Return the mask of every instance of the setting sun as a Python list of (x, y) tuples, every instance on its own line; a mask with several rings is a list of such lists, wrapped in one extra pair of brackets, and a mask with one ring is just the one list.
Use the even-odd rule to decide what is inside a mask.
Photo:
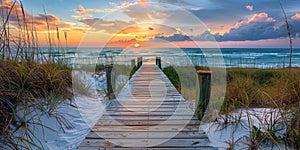
[(146, 0), (140, 0), (141, 3), (146, 3)]
[(139, 43), (135, 43), (133, 46), (136, 48), (140, 47), (140, 44)]

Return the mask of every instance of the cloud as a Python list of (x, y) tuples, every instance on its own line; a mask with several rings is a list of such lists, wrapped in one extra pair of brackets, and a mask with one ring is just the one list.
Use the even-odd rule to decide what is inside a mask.
[(197, 11), (202, 9), (198, 7), (195, 7), (190, 9), (191, 10)]
[(215, 41), (215, 39), (214, 35), (209, 32), (210, 31), (206, 31), (201, 34), (197, 36), (189, 36), (182, 33), (178, 33), (178, 32), (174, 34), (167, 36), (169, 35), (162, 34), (164, 35), (159, 35), (155, 36), (155, 39), (164, 40), (172, 42), (185, 41)]
[[(287, 37), (287, 32), (286, 27), (284, 22), (283, 22), (278, 26), (277, 24), (281, 22), (276, 22), (273, 18), (269, 17), (266, 13), (259, 13), (261, 14), (256, 14), (254, 15), (246, 21), (239, 22), (237, 23), (238, 25), (233, 28), (231, 28), (229, 32), (228, 32), (223, 35), (215, 34), (214, 36), (216, 37), (217, 41), (243, 41), (248, 40), (253, 41), (257, 40), (270, 39), (282, 38)], [(292, 20), (288, 23), (290, 23), (292, 37), (297, 37), (297, 35), (300, 31), (299, 25), (300, 27), (300, 20)]]
[(182, 5), (180, 6), (185, 5), (192, 5), (184, 0), (159, 0), (159, 3), (167, 3), (169, 4)]
[(284, 33), (281, 28), (277, 29), (281, 31), (275, 31), (276, 20), (271, 17), (266, 13), (258, 13), (260, 14), (255, 14), (251, 17), (247, 19), (237, 22), (228, 32), (223, 35), (218, 34), (213, 34), (209, 31), (202, 32), (200, 35), (190, 36), (184, 35), (177, 33), (171, 36), (156, 36), (156, 38), (158, 38), (170, 41), (188, 41), (192, 39), (192, 40), (201, 41), (214, 41), (215, 39), (218, 41), (236, 41), (253, 40), (266, 39), (276, 37), (280, 37), (285, 36)]
[(247, 23), (254, 22), (274, 22), (275, 20), (271, 17), (268, 16), (268, 14), (263, 12), (264, 13), (254, 14), (250, 19), (249, 18)]
[(262, 13), (256, 14), (255, 13), (252, 17), (245, 20), (242, 20), (236, 23), (235, 22), (234, 28), (239, 28), (241, 26), (249, 24), (253, 22), (275, 22), (276, 20), (271, 17), (269, 17), (267, 13), (263, 12)]
[(254, 11), (253, 10), (254, 7), (252, 5), (248, 5), (244, 7), (250, 11)]
[(79, 9), (74, 10), (77, 15), (72, 16), (72, 17), (77, 18), (81, 18), (92, 17), (93, 15), (88, 13), (88, 12), (84, 7), (84, 6), (80, 4), (78, 5)]
[[(93, 8), (86, 8), (81, 4), (78, 5), (79, 8), (75, 10), (74, 10), (77, 15), (73, 15), (72, 17), (80, 19), (89, 18), (93, 17), (93, 15), (89, 13), (98, 13), (109, 12), (113, 12), (117, 10), (116, 8), (107, 8), (103, 9)], [(127, 5), (130, 5), (126, 3), (128, 2), (121, 2), (121, 6), (118, 7), (127, 7)], [(109, 2), (110, 5), (115, 6), (116, 6), (116, 3), (112, 2)]]
[[(63, 29), (70, 28), (70, 30), (73, 26), (73, 24), (69, 22), (64, 22), (59, 18), (54, 15), (50, 14), (44, 15), (46, 14), (39, 14), (34, 16), (29, 13), (23, 9), (19, 3), (15, 3), (7, 0), (0, 2), (0, 12), (3, 12), (4, 17), (5, 16), (9, 14), (6, 14), (11, 8), (14, 4), (14, 6), (9, 17), (9, 22), (12, 26), (13, 27), (17, 29), (19, 28), (19, 25), (23, 25), (26, 23), (28, 27), (32, 27), (37, 31), (46, 31), (48, 30), (47, 23), (49, 26), (51, 31), (52, 30), (56, 30), (56, 26)], [(47, 17), (47, 22), (46, 20)]]
[[(121, 7), (124, 9), (119, 10), (122, 12), (127, 15), (127, 16), (131, 18), (136, 22), (152, 21), (156, 19), (160, 19), (165, 17), (165, 14), (160, 9), (160, 8), (158, 9), (147, 4), (142, 5), (138, 3), (133, 3), (123, 2), (126, 3), (121, 5)], [(148, 8), (152, 7), (151, 8), (151, 9)]]
[(300, 13), (296, 13), (295, 15), (290, 18), (293, 20), (300, 20)]
[(59, 23), (60, 22), (60, 18), (57, 17), (53, 15), (47, 15), (47, 16), (44, 14), (38, 14), (38, 16), (35, 16), (33, 20), (40, 21), (45, 21), (45, 18), (47, 18), (47, 21), (50, 23)]
[(135, 21), (140, 22), (147, 20), (150, 20), (149, 14), (145, 10), (144, 8), (140, 7), (140, 5), (133, 5), (129, 7), (125, 10), (124, 11), (125, 14), (131, 18), (133, 18)]
[[(264, 1), (259, 0), (255, 1), (251, 0), (226, 0), (228, 1), (220, 0), (211, 0), (208, 2), (213, 3), (208, 7), (200, 7), (200, 10), (190, 10), (191, 14), (192, 13), (208, 25), (214, 33), (219, 32), (228, 32), (233, 23), (239, 21), (237, 20), (243, 19), (247, 16), (251, 16), (255, 13), (265, 12), (272, 16), (275, 20), (282, 19), (282, 11), (279, 3), (277, 3), (272, 0), (262, 0)], [(300, 6), (299, 1), (282, 1), (285, 8), (288, 8), (289, 13), (299, 10)], [(250, 11), (244, 7), (248, 5), (254, 6), (252, 11)], [(226, 26), (226, 29), (222, 29), (221, 26)]]
[[(155, 37), (157, 38), (170, 41), (188, 41), (192, 40), (199, 41), (213, 41), (215, 40), (220, 42), (227, 41), (253, 41), (269, 39), (287, 38), (287, 32), (286, 27), (284, 21), (278, 26), (278, 22), (271, 17), (270, 17), (265, 13), (254, 14), (254, 15), (248, 19), (243, 20), (239, 22), (226, 33), (223, 35), (218, 34), (213, 34), (209, 31), (203, 32), (202, 34), (195, 36), (189, 36), (181, 34), (175, 34), (171, 36), (161, 35)], [(291, 33), (292, 37), (300, 37), (300, 19), (295, 20), (290, 20), (289, 25), (290, 23)]]
[(116, 3), (114, 2), (110, 2), (108, 3), (112, 6), (116, 6)]
[(117, 10), (113, 8), (111, 8), (100, 9), (94, 8), (87, 8), (86, 11), (89, 12), (94, 12), (98, 13), (107, 12), (113, 12)]
[(126, 8), (133, 5), (138, 4), (135, 2), (131, 3), (126, 1), (124, 1), (120, 2), (121, 5), (117, 7), (120, 8)]
[(174, 34), (170, 36), (156, 36), (155, 39), (163, 40), (167, 41), (171, 41), (169, 42), (174, 41), (192, 41), (190, 37), (186, 35), (178, 34), (179, 33), (175, 34)]
[(86, 19), (78, 20), (83, 23), (89, 27), (97, 31), (101, 31), (100, 30), (104, 31), (108, 33), (114, 34), (119, 32), (120, 30), (124, 28), (132, 25), (136, 23), (134, 22), (127, 22), (119, 20), (111, 21), (98, 18), (89, 18), (87, 19)]

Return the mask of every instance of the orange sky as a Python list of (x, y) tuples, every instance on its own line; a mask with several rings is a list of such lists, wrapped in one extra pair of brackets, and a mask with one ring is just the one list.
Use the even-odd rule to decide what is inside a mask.
[[(214, 7), (216, 4), (207, 3), (203, 2), (203, 7), (186, 4), (186, 8), (181, 10), (181, 8), (171, 6), (167, 7), (161, 4), (149, 3), (149, 0), (125, 0), (121, 2), (114, 0), (108, 3), (100, 3), (96, 6), (97, 1), (89, 1), (85, 3), (60, 1), (65, 4), (41, 2), (39, 3), (48, 7), (44, 13), (42, 7), (31, 1), (24, 1), (25, 10), (22, 10), (21, 4), (18, 0), (11, 12), (10, 23), (11, 33), (15, 33), (16, 39), (19, 35), (16, 31), (20, 29), (24, 31), (25, 27), (23, 20), (26, 20), (29, 31), (37, 32), (37, 34), (40, 46), (49, 46), (49, 34), (52, 45), (57, 46), (60, 42), (62, 46), (77, 47), (77, 46), (88, 47), (129, 47), (138, 44), (138, 48), (169, 47), (199, 47), (214, 47), (218, 46), (223, 47), (263, 47), (267, 45), (275, 47), (288, 47), (288, 43), (286, 39), (287, 31), (275, 31), (282, 33), (278, 34), (273, 31), (281, 28), (286, 24), (266, 10), (259, 10), (255, 12), (257, 5), (242, 4), (239, 11), (243, 11), (246, 15), (235, 20), (227, 16), (228, 19), (234, 21), (227, 23), (221, 23), (215, 20), (204, 22), (198, 18), (196, 14), (192, 14), (191, 12), (199, 11), (207, 7), (207, 11), (211, 9), (217, 11)], [(296, 11), (289, 11), (290, 16), (288, 18), (292, 27), (300, 23), (300, 13)], [(15, 2), (8, 0), (2, 0), (0, 4), (2, 12), (8, 12)], [(272, 26), (271, 31), (264, 31), (271, 35), (264, 35), (260, 38), (252, 38), (260, 35), (262, 31), (257, 33), (252, 33), (261, 28)], [(299, 38), (295, 38), (294, 46), (299, 46)], [(300, 31), (296, 30), (293, 36), (299, 36)], [(59, 9), (53, 6), (67, 7), (64, 9)], [(218, 42), (216, 42), (214, 37), (219, 37)], [(39, 11), (34, 11), (31, 9), (39, 9)], [(277, 37), (272, 37), (272, 35), (280, 35)], [(186, 0), (191, 4), (192, 0)], [(213, 16), (217, 18), (221, 14)], [(67, 34), (67, 39), (65, 39), (65, 34)], [(222, 19), (226, 16), (219, 18)], [(185, 11), (190, 10), (190, 12)]]

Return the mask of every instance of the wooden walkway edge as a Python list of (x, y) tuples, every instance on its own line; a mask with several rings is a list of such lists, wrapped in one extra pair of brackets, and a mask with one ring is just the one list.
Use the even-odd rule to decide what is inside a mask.
[(209, 146), (209, 141), (207, 136), (200, 128), (200, 121), (193, 117), (194, 113), (190, 107), (190, 103), (184, 99), (164, 74), (155, 64), (143, 64), (140, 68), (129, 81), (118, 95), (118, 99), (111, 102), (111, 104), (107, 107), (106, 112), (100, 119), (77, 149), (84, 150), (107, 149), (117, 150), (140, 149), (161, 149), (165, 150), (178, 149), (190, 150), (199, 149), (217, 149)]

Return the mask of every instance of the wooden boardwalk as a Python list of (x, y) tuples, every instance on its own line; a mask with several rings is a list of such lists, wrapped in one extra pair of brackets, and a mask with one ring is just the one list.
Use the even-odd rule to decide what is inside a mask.
[(190, 107), (190, 103), (184, 99), (158, 67), (152, 64), (144, 64), (135, 74), (118, 95), (118, 100), (114, 100), (108, 107), (105, 113), (77, 149), (87, 150), (104, 149), (122, 150), (133, 149), (163, 149), (167, 150), (176, 149), (182, 149), (186, 150), (195, 149), (216, 149), (208, 145), (208, 139), (206, 135), (199, 127), (200, 122), (195, 118), (193, 116), (193, 111)]

